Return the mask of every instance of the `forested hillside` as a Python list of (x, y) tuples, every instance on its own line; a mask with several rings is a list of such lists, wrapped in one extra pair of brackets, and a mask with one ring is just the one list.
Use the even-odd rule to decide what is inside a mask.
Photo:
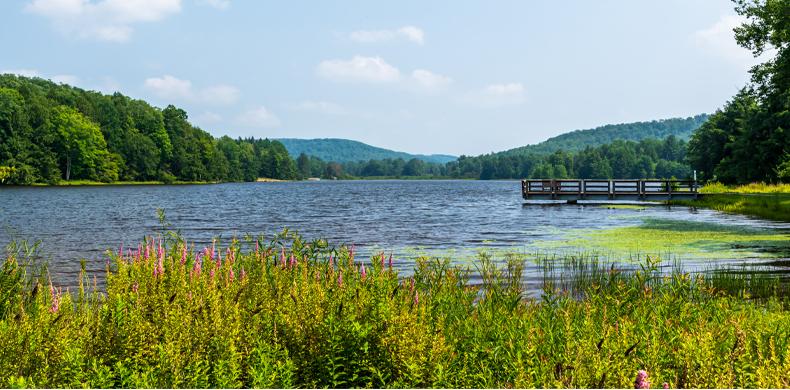
[(45, 80), (5, 74), (0, 76), (0, 167), (4, 167), (4, 182), (8, 184), (56, 183), (62, 180), (82, 179), (106, 182), (159, 180), (164, 182), (183, 181), (250, 181), (260, 177), (292, 179), (297, 177), (295, 164), (281, 143), (271, 140), (216, 138), (189, 123), (186, 112), (171, 105), (163, 110), (120, 94), (107, 95)]
[(641, 122), (605, 125), (591, 129), (573, 131), (556, 136), (540, 143), (507, 150), (497, 154), (509, 155), (549, 154), (559, 150), (570, 151), (579, 151), (589, 146), (597, 146), (611, 143), (618, 140), (640, 141), (646, 139), (663, 139), (670, 136), (683, 140), (688, 140), (693, 132), (707, 120), (708, 115), (700, 114), (695, 116), (686, 118), (674, 118)]
[(345, 139), (335, 139), (331, 138), (319, 139), (305, 139), (283, 138), (278, 139), (286, 148), (293, 158), (297, 158), (301, 153), (328, 161), (335, 161), (340, 163), (390, 159), (402, 159), (407, 161), (414, 158), (427, 162), (443, 164), (456, 159), (458, 157), (447, 155), (415, 155), (372, 146), (361, 142)]

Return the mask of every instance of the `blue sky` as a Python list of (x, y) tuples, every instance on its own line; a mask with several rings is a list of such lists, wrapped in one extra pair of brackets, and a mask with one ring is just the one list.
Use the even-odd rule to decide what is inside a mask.
[(479, 154), (535, 143), (567, 131), (606, 124), (684, 116), (714, 111), (748, 81), (748, 69), (756, 60), (734, 43), (731, 30), (739, 21), (729, 1), (511, 1), (481, 2), (461, 1), (333, 2), (209, 0), (31, 0), (0, 2), (0, 71), (39, 76), (109, 93), (117, 91), (162, 107), (170, 103), (186, 109), (192, 122), (215, 135), (314, 138), (333, 137), (355, 139), (378, 146), (415, 153)]

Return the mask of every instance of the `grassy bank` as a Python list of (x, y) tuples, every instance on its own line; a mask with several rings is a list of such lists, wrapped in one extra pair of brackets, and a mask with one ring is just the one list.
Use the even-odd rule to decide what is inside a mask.
[(229, 248), (188, 248), (175, 236), (163, 240), (151, 240), (108, 261), (106, 294), (94, 290), (87, 276), (81, 277), (81, 288), (68, 294), (22, 265), (26, 257), (19, 249), (10, 251), (0, 275), (0, 387), (400, 387), (633, 387), (637, 371), (645, 369), (655, 388), (665, 382), (672, 387), (790, 387), (790, 316), (784, 299), (771, 294), (756, 300), (730, 294), (710, 280), (694, 278), (679, 271), (663, 277), (649, 260), (639, 272), (622, 272), (609, 265), (593, 265), (569, 288), (547, 282), (543, 299), (525, 298), (520, 262), (497, 263), (482, 255), (473, 270), (482, 277), (482, 285), (469, 284), (470, 270), (438, 260), (420, 259), (411, 278), (400, 278), (384, 254), (360, 261), (352, 248), (331, 249), (324, 241), (305, 242), (296, 237), (279, 236), (270, 242), (234, 242)]
[(716, 193), (707, 193), (699, 199), (693, 200), (679, 200), (671, 201), (670, 204), (707, 208), (730, 213), (734, 213), (748, 215), (778, 221), (790, 222), (790, 193), (775, 192), (762, 194), (754, 193), (738, 194)]

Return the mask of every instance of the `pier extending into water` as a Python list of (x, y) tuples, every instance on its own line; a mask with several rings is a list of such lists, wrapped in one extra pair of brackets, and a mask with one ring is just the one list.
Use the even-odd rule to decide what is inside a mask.
[(675, 199), (696, 199), (699, 195), (697, 181), (689, 180), (610, 180), (588, 179), (524, 179), (522, 183), (522, 197), (527, 200), (566, 200), (570, 202), (581, 200), (604, 200), (661, 201)]

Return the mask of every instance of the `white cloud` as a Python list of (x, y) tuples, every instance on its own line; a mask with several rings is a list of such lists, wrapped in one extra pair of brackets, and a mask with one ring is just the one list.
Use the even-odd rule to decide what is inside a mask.
[(260, 106), (258, 107), (247, 111), (238, 116), (236, 122), (241, 125), (250, 127), (263, 128), (270, 128), (277, 127), (281, 124), (280, 119), (264, 106)]
[(411, 78), (417, 86), (427, 91), (432, 92), (443, 90), (450, 85), (453, 81), (451, 78), (422, 69), (416, 69), (411, 74)]
[(424, 42), (424, 31), (416, 26), (405, 26), (394, 30), (361, 30), (355, 31), (349, 34), (349, 38), (355, 42), (366, 43), (373, 43), (391, 41), (401, 39), (405, 39), (423, 46)]
[(316, 71), (319, 76), (326, 79), (337, 82), (358, 82), (389, 83), (398, 81), (400, 78), (400, 71), (379, 57), (369, 57), (355, 56), (350, 60), (330, 60), (322, 61), (317, 67)]
[(82, 82), (77, 76), (68, 74), (62, 74), (49, 76), (45, 75), (34, 69), (11, 69), (9, 70), (1, 70), (0, 74), (14, 74), (19, 76), (32, 77), (38, 77), (48, 79), (53, 82), (58, 83), (67, 84), (73, 86), (77, 86)]
[(158, 97), (164, 99), (171, 99), (217, 105), (229, 105), (234, 103), (238, 100), (239, 94), (239, 90), (235, 87), (224, 84), (218, 84), (197, 90), (193, 88), (191, 81), (177, 78), (171, 75), (165, 75), (161, 77), (155, 77), (146, 79), (143, 86)]
[(777, 52), (773, 49), (767, 50), (761, 57), (755, 58), (749, 50), (738, 45), (735, 39), (733, 29), (746, 21), (744, 17), (737, 15), (724, 15), (715, 23), (709, 27), (698, 31), (694, 33), (693, 38), (697, 46), (703, 50), (713, 54), (748, 69), (752, 66), (772, 56)]
[(2, 70), (1, 69), (0, 74), (14, 74), (19, 76), (32, 77), (42, 77), (38, 71), (33, 69), (9, 69), (7, 70)]
[(227, 9), (230, 5), (231, 1), (229, 0), (201, 0), (201, 4), (202, 3), (217, 9), (223, 10)]
[(33, 0), (24, 8), (29, 12), (42, 16), (50, 20), (56, 29), (65, 34), (87, 39), (115, 42), (124, 42), (129, 40), (132, 34), (134, 25), (141, 23), (156, 22), (181, 11), (181, 0), (100, 0), (96, 1), (86, 0)]
[(475, 91), (468, 94), (462, 99), (466, 102), (482, 107), (497, 107), (517, 105), (522, 104), (525, 100), (525, 91), (524, 86), (520, 83), (511, 82), (513, 83), (495, 84), (491, 84), (479, 91)]
[(324, 101), (315, 101), (307, 100), (301, 102), (298, 104), (291, 107), (294, 110), (298, 111), (311, 112), (315, 112), (328, 115), (345, 115), (349, 113), (345, 108), (338, 104), (330, 102)]

